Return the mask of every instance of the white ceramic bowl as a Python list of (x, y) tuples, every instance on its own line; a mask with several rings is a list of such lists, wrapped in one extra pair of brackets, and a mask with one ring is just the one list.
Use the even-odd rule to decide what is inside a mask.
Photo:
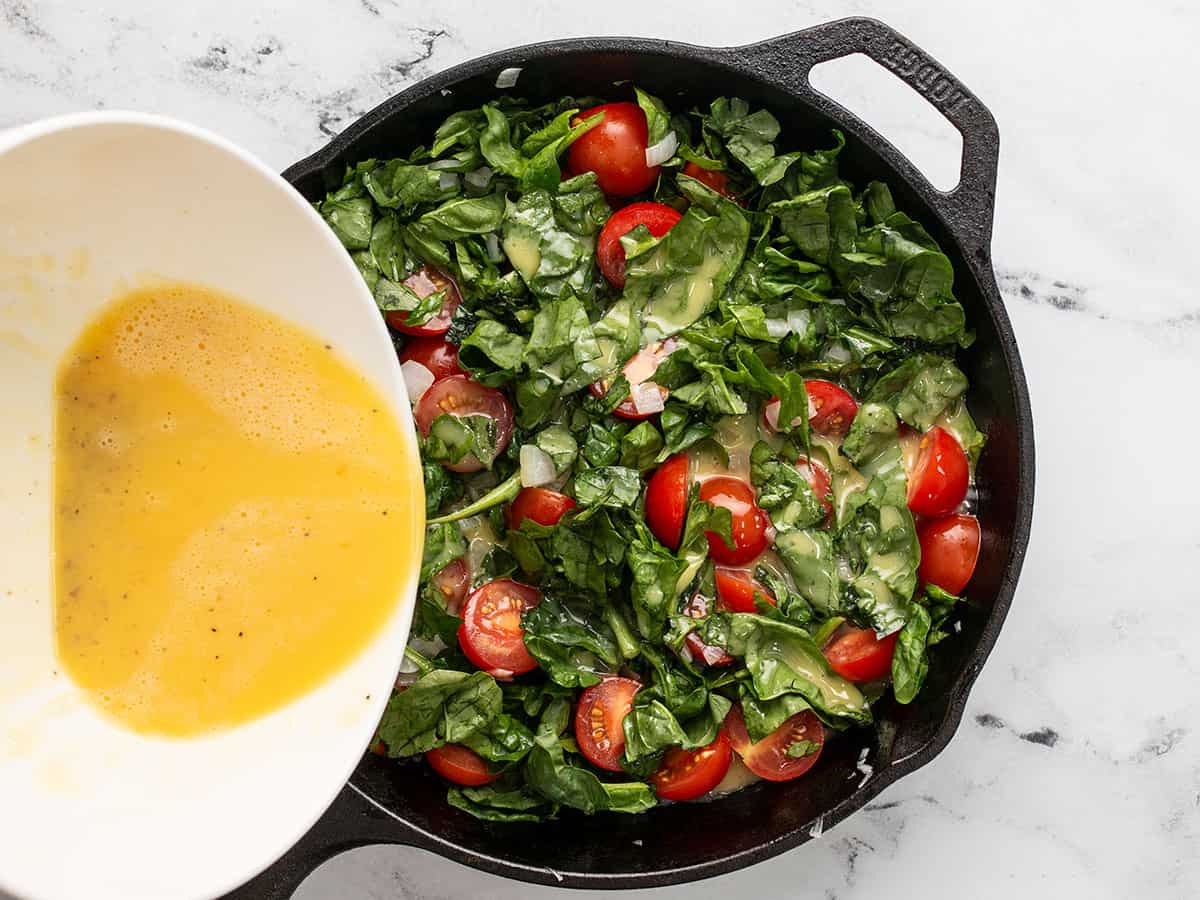
[(54, 119), (0, 134), (0, 509), (0, 889), (36, 900), (166, 900), (218, 896), (261, 871), (307, 831), (343, 786), (373, 733), (396, 674), (409, 627), (418, 572), (408, 573), (402, 602), (371, 644), (328, 682), (273, 714), (236, 729), (199, 739), (167, 740), (134, 735), (97, 714), (57, 665), (52, 631), (51, 544), (52, 386), (61, 354), (104, 303), (124, 289), (156, 277), (205, 283), (272, 311), (330, 342), (374, 383), (399, 417), (416, 460), (415, 435), (395, 353), (369, 293), (348, 256), (309, 205), (281, 178), (249, 155), (214, 135), (176, 121), (136, 114), (99, 112)]

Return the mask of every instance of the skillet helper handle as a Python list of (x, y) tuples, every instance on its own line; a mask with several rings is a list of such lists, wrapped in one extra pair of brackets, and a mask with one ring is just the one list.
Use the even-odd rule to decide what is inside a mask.
[(311, 829), (278, 860), (263, 872), (240, 887), (225, 895), (221, 900), (289, 900), (305, 879), (327, 860), (345, 851), (373, 844), (402, 844), (415, 847), (428, 847), (423, 835), (385, 812), (351, 784), (347, 784), (328, 809)]
[[(960, 181), (954, 189), (946, 193), (929, 186), (943, 217), (953, 224), (971, 252), (986, 251), (990, 245), (999, 152), (999, 134), (996, 121), (978, 97), (934, 59), (895, 30), (874, 18), (858, 17), (838, 20), (734, 50), (735, 54), (747, 56), (751, 65), (764, 71), (773, 80), (780, 80), (821, 108), (870, 131), (870, 126), (813, 88), (809, 72), (817, 64), (860, 52), (891, 72), (924, 97), (961, 134), (963, 142)], [(927, 182), (913, 167), (913, 172)]]

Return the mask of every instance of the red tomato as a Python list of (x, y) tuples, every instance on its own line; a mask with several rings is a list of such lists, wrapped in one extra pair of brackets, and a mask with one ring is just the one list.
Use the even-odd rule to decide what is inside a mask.
[(373, 754), (383, 757), (387, 757), (388, 753), (386, 745), (380, 738), (370, 745), (369, 750)]
[(569, 148), (568, 163), (571, 171), (577, 174), (593, 171), (597, 174), (597, 183), (605, 193), (618, 196), (630, 196), (647, 190), (656, 182), (660, 169), (646, 165), (645, 153), (648, 139), (648, 127), (645, 114), (635, 102), (617, 102), (594, 107), (579, 114), (574, 121), (580, 122), (600, 113), (605, 115), (601, 122), (574, 142)]
[(399, 357), (401, 363), (412, 361), (425, 366), (433, 375), (435, 380), (453, 375), (465, 374), (458, 364), (458, 348), (439, 337), (417, 337), (407, 341)]
[(674, 550), (678, 549), (682, 534), (687, 503), (688, 461), (686, 454), (677, 454), (662, 463), (650, 478), (646, 489), (645, 514), (647, 523), (654, 535), (664, 544)]
[[(631, 388), (631, 394), (622, 401), (614, 410), (614, 416), (636, 421), (646, 419), (656, 414), (656, 411), (640, 412), (633, 399), (632, 392), (642, 385), (646, 385), (657, 390), (663, 403), (670, 394), (667, 389), (650, 381), (660, 365), (678, 346), (678, 342), (674, 337), (654, 342), (639, 350), (625, 365), (622, 371)], [(610, 385), (607, 379), (593, 383), (590, 388), (594, 396), (602, 398), (606, 395)]]
[[(694, 631), (689, 633), (685, 639), (685, 644), (693, 660), (711, 667), (716, 667), (729, 665), (735, 662), (735, 658), (727, 653), (723, 648), (707, 644)], [(684, 614), (692, 618), (705, 618), (709, 613), (709, 599), (697, 591), (690, 599), (684, 608)]]
[[(808, 709), (785, 721), (778, 729), (757, 742), (750, 742), (741, 707), (736, 705), (731, 708), (724, 725), (732, 745), (748, 768), (761, 778), (775, 782), (792, 780), (804, 774), (816, 763), (824, 743), (824, 729), (816, 715)], [(804, 741), (816, 743), (816, 751), (806, 756), (790, 757), (787, 752), (790, 747)]]
[(497, 579), (482, 585), (469, 596), (463, 609), (463, 622), (458, 631), (458, 639), (463, 652), (475, 666), (498, 678), (509, 678), (532, 670), (537, 667), (537, 662), (528, 652), (524, 643), (520, 617), (524, 610), (534, 607), (541, 601), (541, 594), (536, 588), (508, 579)]
[[(847, 433), (859, 407), (851, 394), (836, 384), (821, 380), (805, 380), (805, 387), (808, 394), (809, 425), (817, 433), (827, 437), (840, 439)], [(779, 431), (778, 419), (780, 406), (779, 398), (771, 398), (764, 408), (763, 415), (764, 424), (772, 431)]]
[(743, 565), (757, 558), (766, 548), (768, 541), (766, 532), (770, 522), (762, 509), (757, 506), (753, 489), (743, 479), (727, 476), (717, 476), (708, 479), (701, 484), (699, 495), (701, 499), (717, 507), (728, 509), (731, 513), (734, 547), (728, 547), (721, 536), (714, 532), (706, 532), (709, 544), (709, 554), (716, 563), (733, 566)]
[(507, 519), (509, 528), (517, 529), (526, 517), (543, 526), (555, 526), (565, 513), (576, 506), (575, 500), (565, 495), (551, 490), (538, 487), (527, 487), (520, 491), (508, 509)]
[(614, 772), (622, 771), (619, 762), (625, 743), (623, 720), (632, 707), (634, 696), (641, 686), (637, 680), (613, 676), (583, 690), (580, 696), (575, 716), (575, 737), (581, 753), (596, 766)]
[(725, 777), (732, 759), (732, 747), (723, 727), (713, 742), (705, 747), (690, 751), (676, 746), (666, 753), (659, 768), (650, 778), (659, 797), (664, 800), (683, 801), (691, 800), (707, 794)]
[(459, 558), (448, 564), (432, 578), (433, 585), (439, 590), (444, 597), (447, 611), (456, 616), (460, 614), (470, 586), (470, 574), (464, 558)]
[[(447, 414), (459, 416), (480, 415), (490, 416), (495, 422), (496, 451), (499, 456), (511, 441), (513, 422), (512, 407), (501, 391), (480, 384), (464, 375), (453, 375), (438, 380), (422, 395), (414, 410), (414, 417), (422, 436), (428, 437), (432, 425), (439, 415)], [(483, 468), (483, 463), (470, 453), (457, 463), (445, 465), (452, 472), (473, 472)]]
[(405, 324), (408, 316), (408, 311), (396, 310), (385, 312), (385, 318), (389, 326), (402, 333), (417, 336), (434, 336), (444, 334), (449, 328), (454, 314), (461, 302), (461, 295), (456, 285), (448, 275), (432, 267), (425, 266), (415, 272), (404, 280), (403, 284), (419, 297), (424, 298), (444, 289), (445, 294), (440, 312), (420, 326), (409, 326)]
[(893, 633), (882, 639), (877, 639), (874, 630), (842, 625), (831, 637), (822, 651), (835, 672), (850, 681), (861, 682), (873, 681), (885, 677), (890, 673), (894, 648), (899, 633)]
[(965, 499), (969, 477), (969, 464), (965, 453), (953, 435), (936, 425), (921, 437), (915, 462), (909, 476), (907, 499), (908, 507), (916, 514), (932, 517), (942, 516), (953, 512)]
[(448, 744), (425, 753), (425, 759), (438, 774), (456, 784), (471, 787), (481, 786), (493, 782), (499, 777), (499, 773), (492, 773), (483, 759), (469, 748), (458, 744)]
[(826, 516), (825, 520), (826, 524), (832, 519), (833, 507), (831, 492), (831, 477), (827, 469), (822, 465), (802, 455), (797, 459), (796, 467), (806, 479), (814, 493), (825, 509)]
[(731, 199), (735, 196), (728, 190), (728, 179), (725, 173), (720, 170), (706, 169), (693, 162), (687, 162), (682, 171), (683, 175), (693, 178), (715, 191)]
[(609, 218), (599, 235), (596, 250), (597, 262), (602, 273), (613, 286), (619, 289), (624, 287), (626, 276), (625, 270), (626, 256), (619, 239), (639, 225), (645, 225), (653, 237), (662, 237), (682, 218), (681, 213), (670, 207), (656, 202), (642, 202), (629, 205), (619, 210)]
[(761, 596), (772, 605), (776, 605), (776, 599), (771, 592), (760, 584), (747, 573), (740, 570), (717, 567), (715, 571), (716, 588), (723, 607), (731, 612), (756, 613), (755, 596)]
[(921, 580), (927, 584), (933, 584), (953, 594), (960, 594), (972, 577), (979, 555), (981, 536), (979, 523), (975, 517), (966, 515), (954, 515), (943, 518), (926, 521), (917, 529), (921, 552), (919, 572)]

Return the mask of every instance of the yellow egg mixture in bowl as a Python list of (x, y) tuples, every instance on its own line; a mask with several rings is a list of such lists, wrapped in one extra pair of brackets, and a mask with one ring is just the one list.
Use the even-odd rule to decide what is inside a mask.
[(0, 386), (7, 420), (0, 441), (0, 784), (7, 813), (0, 821), (0, 887), (22, 896), (132, 900), (215, 896), (260, 871), (302, 835), (340, 789), (372, 735), (403, 652), (419, 567), (424, 507), (415, 435), (392, 344), (353, 264), (308, 205), (268, 169), (219, 139), (178, 123), (128, 113), (73, 116), (0, 134)]

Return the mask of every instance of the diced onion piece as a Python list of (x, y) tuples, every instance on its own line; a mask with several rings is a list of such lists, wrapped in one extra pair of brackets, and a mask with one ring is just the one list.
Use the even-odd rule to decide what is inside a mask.
[(444, 190), (453, 188), (457, 189), (460, 183), (460, 179), (458, 174), (451, 172), (442, 172), (439, 177), (439, 189)]
[(520, 455), (521, 482), (524, 487), (538, 487), (552, 482), (557, 474), (555, 465), (551, 457), (544, 451), (532, 443), (521, 446)]
[(645, 159), (647, 167), (653, 167), (661, 165), (673, 157), (678, 146), (678, 138), (673, 130), (668, 132), (662, 140), (655, 144), (647, 147), (645, 151)]
[(493, 170), (487, 166), (480, 166), (480, 167), (467, 173), (464, 177), (464, 181), (471, 187), (481, 190), (486, 188), (493, 175)]
[(794, 309), (788, 311), (787, 320), (790, 329), (795, 333), (802, 334), (806, 332), (811, 319), (811, 312), (807, 309)]
[[(781, 403), (778, 399), (772, 399), (766, 405), (764, 409), (763, 416), (769, 428), (776, 432), (780, 432), (779, 421), (779, 415)], [(810, 420), (815, 411), (812, 406), (812, 401), (810, 396), (809, 401), (809, 414)], [(795, 417), (792, 423), (794, 427), (800, 424), (800, 417)]]
[(401, 363), (401, 369), (410, 402), (415, 405), (434, 382), (435, 380), (433, 372), (424, 365), (413, 360), (409, 360)]
[(769, 336), (776, 339), (784, 337), (792, 330), (787, 319), (775, 318), (766, 318), (765, 323), (766, 329)]
[(827, 347), (825, 353), (826, 358), (834, 362), (843, 363), (849, 362), (852, 358), (850, 351), (839, 341), (831, 341)]
[(499, 239), (496, 232), (489, 232), (485, 237), (485, 243), (489, 259), (495, 263), (501, 262), (505, 257), (501, 249)]
[(451, 158), (437, 160), (429, 164), (429, 169), (431, 170), (438, 171), (452, 168), (460, 164), (458, 159)]
[(496, 78), (495, 87), (503, 89), (515, 86), (523, 69), (520, 67), (504, 68)]
[(632, 387), (631, 397), (634, 408), (639, 415), (649, 415), (663, 411), (665, 407), (663, 392), (659, 385), (652, 382), (644, 382)]

